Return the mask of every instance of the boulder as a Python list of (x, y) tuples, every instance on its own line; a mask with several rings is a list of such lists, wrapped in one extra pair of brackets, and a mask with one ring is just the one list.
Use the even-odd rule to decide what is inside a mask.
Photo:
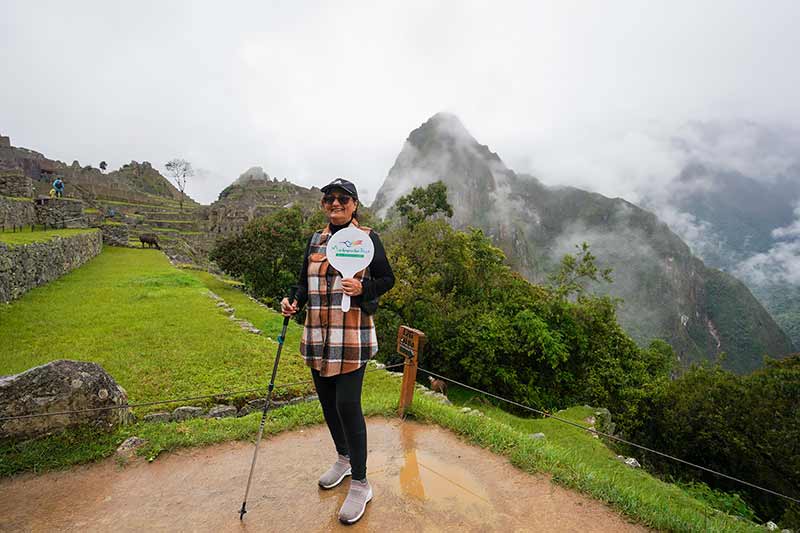
[(143, 439), (136, 436), (131, 436), (124, 441), (116, 450), (116, 455), (122, 457), (129, 458), (133, 456), (136, 449), (140, 447), (146, 443), (146, 440)]
[(108, 429), (134, 420), (130, 409), (116, 407), (128, 403), (127, 392), (99, 365), (95, 363), (66, 360), (59, 360), (32, 368), (19, 374), (0, 377), (0, 418), (24, 415), (106, 408), (99, 410), (0, 421), (0, 439), (11, 438), (15, 439), (32, 438), (60, 431), (66, 428), (85, 425)]
[(172, 419), (172, 414), (168, 412), (158, 412), (154, 413), (148, 414), (143, 417), (143, 422), (160, 422), (158, 423), (170, 422)]
[(540, 432), (536, 432), (538, 433), (529, 434), (529, 438), (536, 440), (543, 439), (545, 439), (545, 434)]
[(624, 463), (632, 468), (640, 468), (641, 466), (639, 462), (635, 459), (635, 458), (632, 457), (625, 459)]
[(203, 415), (204, 411), (202, 408), (189, 406), (177, 407), (173, 412), (172, 415), (173, 420), (177, 421), (181, 421), (199, 417)]
[(235, 406), (225, 405), (217, 405), (211, 408), (206, 416), (209, 418), (216, 418), (235, 417), (237, 414), (237, 410)]
[[(248, 401), (239, 411), (237, 416), (245, 416), (255, 411), (262, 412), (264, 405), (264, 398), (260, 398), (262, 399), (257, 399)], [(274, 409), (288, 404), (288, 401), (274, 400), (273, 398), (270, 409)]]

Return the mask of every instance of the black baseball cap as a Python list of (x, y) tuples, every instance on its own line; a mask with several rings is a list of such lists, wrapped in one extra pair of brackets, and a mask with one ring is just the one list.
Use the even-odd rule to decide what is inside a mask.
[(327, 193), (333, 189), (339, 188), (343, 190), (353, 197), (354, 199), (358, 200), (358, 195), (356, 187), (353, 183), (345, 179), (341, 178), (337, 178), (333, 180), (333, 181), (321, 188), (322, 193)]

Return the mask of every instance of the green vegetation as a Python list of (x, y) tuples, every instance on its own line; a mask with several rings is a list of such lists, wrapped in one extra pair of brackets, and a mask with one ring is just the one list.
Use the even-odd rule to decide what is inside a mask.
[[(383, 297), (377, 316), (379, 344), (391, 343), (399, 324), (406, 324), (426, 332), (428, 343), (420, 364), (436, 372), (539, 409), (555, 409), (585, 403), (604, 406), (616, 413), (636, 411), (639, 402), (657, 382), (667, 379), (674, 357), (668, 345), (657, 340), (648, 349), (640, 349), (617, 324), (614, 303), (609, 298), (580, 294), (573, 302), (567, 298), (575, 292), (581, 277), (597, 276), (598, 271), (591, 266), (591, 255), (565, 260), (562, 278), (567, 285), (551, 287), (532, 285), (504, 264), (505, 257), (479, 229), (466, 233), (454, 230), (443, 220), (425, 220), (412, 228), (402, 227), (385, 235), (386, 248), (397, 279), (395, 289)], [(634, 415), (624, 418), (625, 423), (636, 424), (640, 421)]]
[(426, 219), (440, 213), (447, 217), (453, 217), (453, 209), (447, 200), (447, 187), (442, 181), (438, 181), (424, 188), (420, 187), (414, 187), (412, 191), (408, 195), (401, 198), (396, 202), (395, 206), (400, 216), (404, 217), (405, 222), (412, 227)]
[[(649, 422), (638, 426), (630, 435), (636, 442), (800, 499), (800, 354), (787, 359), (767, 362), (766, 367), (746, 376), (740, 376), (716, 367), (694, 367), (677, 379), (660, 384), (641, 404), (642, 416)], [(786, 501), (726, 480), (681, 468), (656, 456), (645, 456), (643, 462), (679, 478), (701, 480), (727, 491), (740, 491), (759, 516), (766, 519), (784, 517), (781, 522), (785, 527), (800, 528), (800, 506), (787, 505)]]
[[(27, 227), (17, 232), (0, 232), (0, 243), (4, 243), (12, 246), (46, 242), (58, 238), (64, 238), (84, 234), (88, 234), (99, 231), (93, 228), (83, 229), (74, 229), (36, 230), (32, 231)], [(2, 330), (2, 326), (0, 326), (0, 331)]]
[(84, 208), (83, 210), (83, 214), (99, 214), (100, 212), (100, 210), (95, 208)]
[(298, 206), (287, 209), (283, 209), (248, 223), (240, 235), (221, 241), (212, 252), (210, 256), (226, 273), (241, 278), (248, 290), (259, 297), (265, 298), (275, 307), (284, 296), (288, 296), (290, 287), (297, 282), (297, 277), (301, 267), (308, 239), (313, 232), (324, 225), (320, 214), (309, 218)]
[(800, 285), (787, 283), (781, 280), (774, 280), (769, 284), (752, 286), (753, 292), (760, 300), (781, 327), (791, 339), (796, 349), (800, 349)]
[(121, 226), (125, 225), (124, 223), (112, 221), (105, 221), (104, 220), (103, 225), (108, 226)]
[[(277, 335), (283, 318), (251, 300), (231, 282), (198, 270), (177, 270), (157, 251), (108, 248), (94, 260), (51, 284), (31, 291), (21, 299), (0, 309), (0, 337), (11, 340), (0, 363), (0, 373), (13, 373), (56, 358), (72, 358), (99, 362), (126, 387), (133, 402), (207, 393), (232, 388), (264, 387), (276, 345), (269, 338)], [(438, 423), (491, 450), (504, 455), (523, 470), (553, 473), (554, 482), (588, 493), (648, 526), (671, 531), (713, 530), (720, 531), (750, 531), (755, 527), (717, 512), (682, 489), (658, 481), (642, 471), (623, 466), (602, 443), (583, 432), (550, 420), (521, 419), (482, 402), (479, 407), (488, 417), (474, 417), (418, 394), (409, 414), (421, 420)], [(247, 440), (256, 433), (261, 414), (255, 413), (245, 417), (217, 420), (201, 419), (163, 424), (141, 422), (106, 433), (81, 428), (37, 440), (0, 444), (0, 475), (61, 468), (110, 456), (124, 439), (134, 434), (149, 441), (138, 453), (152, 460), (165, 451), (235, 439)], [(383, 371), (371, 371), (367, 376), (362, 405), (368, 415), (393, 416), (399, 394), (400, 379)], [(323, 422), (318, 402), (308, 402), (272, 410), (265, 429), (267, 435)], [(308, 373), (296, 352), (301, 328), (292, 322), (278, 374), (278, 384), (308, 379)], [(244, 333), (223, 314), (205, 293), (209, 288), (237, 309), (235, 313), (265, 330), (262, 336)], [(309, 393), (310, 385), (276, 388), (278, 397)], [(579, 422), (592, 411), (576, 407), (560, 414)], [(544, 441), (531, 440), (527, 433), (541, 431), (548, 435)], [(459, 403), (457, 390), (452, 397)]]
[[(669, 382), (677, 360), (670, 346), (661, 339), (642, 349), (619, 327), (615, 300), (586, 290), (610, 279), (610, 271), (599, 267), (587, 244), (580, 245), (575, 255), (566, 254), (547, 286), (531, 284), (507, 267), (504, 254), (479, 230), (455, 231), (441, 218), (450, 212), (438, 186), (415, 191), (397, 202), (405, 208), (405, 223), (387, 228), (382, 237), (397, 280), (394, 290), (383, 296), (376, 318), (380, 346), (394, 344), (398, 325), (406, 324), (426, 332), (428, 342), (420, 366), (539, 409), (554, 410), (578, 404), (601, 405), (614, 413), (617, 429), (628, 435), (640, 435), (656, 449), (669, 448), (680, 457), (689, 437), (684, 431), (695, 431), (706, 440), (698, 440), (695, 458), (697, 463), (723, 466), (722, 471), (751, 480), (763, 479), (766, 486), (783, 487), (794, 482), (793, 474), (773, 466), (766, 458), (773, 455), (800, 457), (800, 452), (787, 444), (800, 427), (793, 419), (784, 432), (770, 425), (766, 434), (780, 438), (759, 440), (749, 454), (762, 473), (751, 477), (752, 468), (736, 460), (744, 441), (737, 433), (707, 431), (700, 425), (678, 430), (685, 418), (701, 417), (705, 404), (673, 418), (675, 427), (652, 421), (679, 404), (680, 393), (669, 393), (671, 386), (680, 387), (684, 381)], [(213, 256), (226, 271), (241, 278), (249, 288), (258, 287), (259, 294), (276, 302), (294, 282), (307, 236), (315, 225), (309, 224), (300, 210), (282, 210), (250, 224), (241, 237), (217, 248)], [(800, 412), (800, 407), (780, 402), (775, 394), (766, 394), (760, 409), (785, 413)], [(724, 405), (727, 397), (695, 382), (692, 394), (684, 395)], [(666, 474), (689, 480), (704, 481), (724, 490), (741, 489), (703, 478), (685, 469), (663, 469)], [(711, 317), (733, 328), (736, 316), (727, 309), (710, 309)], [(753, 499), (755, 493), (745, 493), (748, 503), (762, 510), (763, 503)], [(763, 516), (780, 516), (781, 504), (766, 510)], [(747, 417), (753, 404), (736, 405)], [(713, 277), (708, 284), (709, 294), (718, 290)], [(387, 363), (396, 362), (398, 356), (382, 354)], [(771, 484), (768, 480), (783, 476), (784, 484)], [(662, 463), (650, 463), (661, 470)]]
[[(258, 336), (244, 331), (215, 306), (216, 302), (207, 295), (208, 290), (193, 272), (175, 270), (161, 251), (107, 247), (99, 256), (82, 267), (47, 285), (30, 291), (19, 300), (0, 308), (0, 336), (3, 340), (3, 356), (0, 360), (0, 374), (12, 374), (59, 358), (98, 362), (126, 389), (132, 402), (192, 396), (231, 390), (249, 389), (264, 386), (267, 369), (276, 351), (277, 343), (265, 335)], [(295, 346), (288, 346), (281, 361), (280, 375), (284, 381), (297, 381), (309, 376)], [(250, 315), (255, 326), (266, 332), (274, 332), (282, 317), (264, 310), (258, 315)], [(303, 389), (277, 391), (278, 396), (292, 396), (312, 389), (306, 385)], [(300, 328), (292, 322), (291, 328)]]
[[(749, 310), (745, 308), (752, 299), (750, 291), (738, 280), (723, 271), (710, 270), (706, 283), (706, 304), (709, 316), (720, 333), (723, 346), (727, 347), (726, 352), (727, 356), (723, 363), (725, 367), (739, 373), (751, 372), (762, 366), (763, 361), (753, 358), (752, 354), (779, 356), (785, 355), (791, 344), (785, 333), (774, 324), (767, 312), (761, 307)], [(769, 340), (786, 339), (785, 343), (765, 342)], [(765, 336), (764, 331), (771, 331), (771, 335)]]

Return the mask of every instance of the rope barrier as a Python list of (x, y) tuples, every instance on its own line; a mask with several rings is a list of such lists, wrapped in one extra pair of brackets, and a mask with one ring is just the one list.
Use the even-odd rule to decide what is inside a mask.
[(575, 427), (593, 434), (601, 435), (612, 440), (643, 450), (727, 479), (785, 499), (800, 504), (800, 500), (740, 479), (659, 451), (595, 429), (587, 427), (544, 411), (510, 400), (444, 376), (418, 366), (419, 370), (436, 377), (499, 400), (553, 419)]
[[(110, 410), (136, 408), (175, 403), (188, 402), (214, 398), (218, 398), (240, 394), (245, 394), (264, 391), (264, 387), (259, 388), (230, 391), (196, 396), (130, 404), (124, 404), (92, 408), (43, 413), (34, 413), (30, 414), (0, 417), (0, 422), (12, 420), (26, 419), (53, 416), (69, 415)], [(281, 387), (285, 388), (305, 384), (309, 384), (314, 383), (312, 379), (274, 385), (276, 389)], [(377, 370), (394, 368), (405, 365), (405, 363), (392, 364), (382, 368), (375, 368), (367, 369), (365, 373)]]

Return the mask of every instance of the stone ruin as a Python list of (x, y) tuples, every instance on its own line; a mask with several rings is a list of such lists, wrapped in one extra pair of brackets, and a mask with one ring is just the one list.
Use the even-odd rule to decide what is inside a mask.
[(70, 198), (51, 198), (41, 197), (36, 199), (35, 203), (35, 207), (37, 223), (49, 228), (86, 228), (88, 225), (86, 216), (83, 212), (84, 205), (82, 201)]
[(12, 170), (4, 170), (0, 171), (0, 196), (20, 198), (33, 198), (34, 188), (31, 178), (27, 176), (20, 170), (10, 169)]

